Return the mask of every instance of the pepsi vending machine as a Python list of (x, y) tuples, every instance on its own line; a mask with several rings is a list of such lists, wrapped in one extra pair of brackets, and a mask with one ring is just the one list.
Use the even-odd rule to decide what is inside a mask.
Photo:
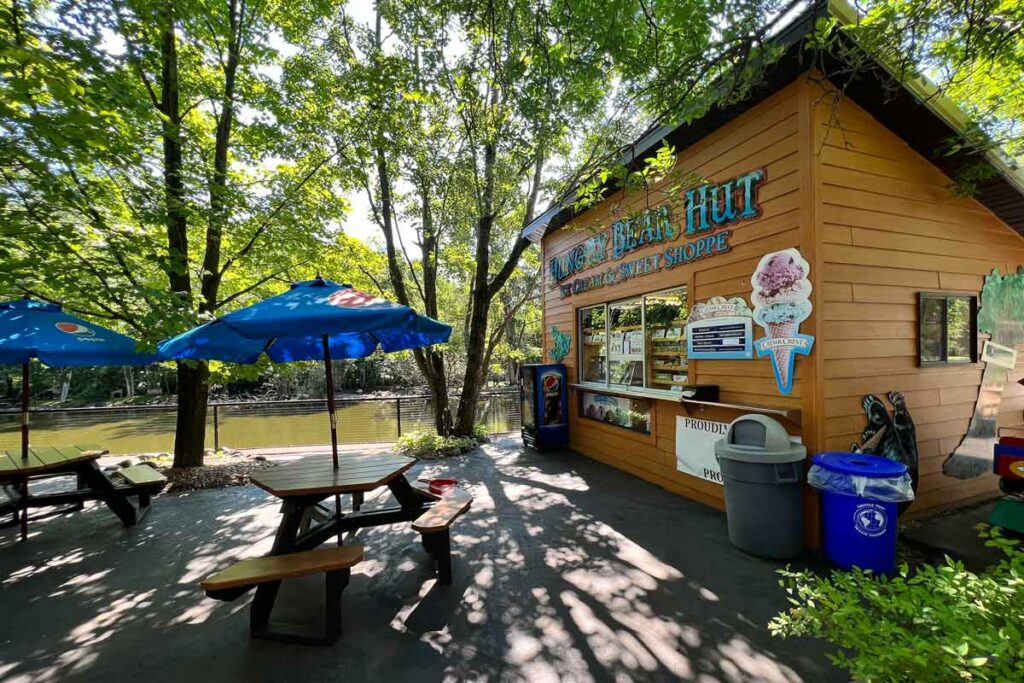
[(561, 364), (532, 364), (521, 366), (519, 376), (522, 424), (522, 437), (524, 444), (539, 450), (548, 447), (568, 445), (568, 404), (567, 383), (565, 366)]

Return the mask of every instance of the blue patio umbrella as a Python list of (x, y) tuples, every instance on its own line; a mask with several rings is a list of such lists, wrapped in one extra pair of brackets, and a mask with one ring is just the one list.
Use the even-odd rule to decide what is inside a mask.
[(122, 365), (143, 365), (155, 362), (155, 354), (136, 352), (137, 342), (131, 338), (64, 312), (60, 305), (26, 298), (7, 302), (0, 302), (0, 364), (21, 364), (23, 373), (22, 390), (22, 458), (28, 458), (29, 361), (34, 358), (51, 367)]
[(413, 309), (359, 291), (346, 284), (340, 284), (319, 278), (313, 280), (294, 283), (289, 290), (247, 307), (230, 313), (158, 344), (158, 357), (163, 360), (218, 360), (254, 364), (264, 352), (274, 362), (324, 359), (334, 467), (338, 467), (336, 419), (333, 387), (332, 358), (360, 358), (370, 355), (379, 347), (386, 352), (418, 348), (449, 341), (451, 327), (431, 318), (417, 314)]

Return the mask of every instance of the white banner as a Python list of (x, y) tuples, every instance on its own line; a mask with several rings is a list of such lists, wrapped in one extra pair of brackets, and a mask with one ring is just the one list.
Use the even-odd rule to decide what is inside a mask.
[(721, 485), (722, 477), (714, 452), (715, 443), (726, 436), (729, 424), (684, 416), (676, 416), (676, 446), (677, 470)]

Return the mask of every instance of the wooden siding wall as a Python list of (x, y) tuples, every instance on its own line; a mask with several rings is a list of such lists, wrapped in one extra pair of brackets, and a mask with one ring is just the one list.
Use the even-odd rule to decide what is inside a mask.
[[(743, 296), (749, 301), (751, 276), (762, 254), (794, 246), (813, 253), (813, 238), (802, 216), (808, 211), (806, 175), (800, 165), (809, 163), (799, 130), (809, 128), (800, 122), (809, 113), (799, 105), (805, 85), (798, 82), (784, 89), (688, 149), (679, 151), (678, 165), (719, 183), (757, 168), (766, 169), (766, 179), (759, 191), (761, 217), (732, 226), (731, 251), (683, 266), (639, 277), (620, 284), (562, 298), (558, 289), (546, 278), (544, 292), (545, 358), (552, 347), (551, 326), (572, 334), (571, 348), (566, 360), (570, 382), (577, 382), (578, 340), (576, 310), (582, 307), (687, 284), (690, 304), (717, 296)], [(687, 414), (677, 401), (657, 400), (649, 436), (579, 417), (577, 391), (570, 392), (571, 444), (575, 450), (681, 494), (719, 508), (723, 506), (721, 485), (684, 474), (676, 470), (675, 441), (675, 417)], [(723, 402), (805, 409), (813, 412), (813, 363), (805, 357), (797, 359), (793, 393), (787, 397), (778, 395), (769, 359), (747, 361), (689, 361), (691, 382), (719, 385)], [(543, 240), (544, 262), (592, 236), (587, 226), (609, 227), (617, 216), (665, 201), (665, 194), (654, 192), (650, 198), (642, 192), (628, 198), (612, 197)], [(652, 254), (686, 242), (685, 234), (676, 241), (639, 249), (615, 264)], [(741, 414), (730, 410), (707, 410), (693, 413), (695, 417), (728, 421)], [(599, 272), (611, 264), (603, 264), (566, 280)], [(814, 318), (805, 322), (802, 331), (814, 334)], [(673, 211), (673, 221), (683, 220), (682, 209)], [(790, 423), (791, 433), (798, 434), (800, 428)]]
[[(920, 368), (917, 364), (917, 294), (922, 291), (980, 294), (984, 276), (994, 269), (1006, 274), (1024, 263), (1024, 240), (975, 200), (950, 196), (951, 180), (853, 102), (842, 98), (833, 111), (833, 99), (817, 83), (812, 93), (816, 166), (812, 173), (818, 200), (816, 217), (823, 269), (817, 308), (823, 314), (817, 353), (823, 363), (824, 421), (819, 423), (819, 440), (828, 449), (848, 449), (865, 425), (861, 398), (870, 392), (882, 398), (889, 390), (903, 391), (916, 426), (921, 460), (921, 481), (918, 499), (910, 511), (915, 514), (993, 494), (998, 480), (991, 474), (963, 482), (943, 475), (942, 464), (966, 432), (978, 393), (981, 365)], [(1024, 388), (1011, 381), (1007, 387), (999, 418), (1002, 426), (1022, 426)]]

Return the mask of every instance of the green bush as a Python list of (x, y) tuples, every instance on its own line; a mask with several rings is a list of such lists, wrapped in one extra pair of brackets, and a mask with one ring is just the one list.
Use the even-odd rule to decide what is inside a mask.
[(490, 441), (488, 428), (483, 423), (478, 423), (473, 428), (473, 437), (477, 443), (486, 443)]
[(395, 445), (397, 452), (419, 458), (435, 458), (467, 452), (477, 447), (477, 441), (471, 437), (443, 437), (430, 430), (420, 430), (400, 436)]
[(1004, 538), (994, 529), (979, 525), (980, 535), (1006, 555), (1000, 562), (978, 575), (965, 569), (962, 563), (947, 558), (943, 565), (925, 565), (911, 572), (904, 563), (895, 577), (875, 576), (866, 571), (834, 572), (826, 578), (807, 572), (780, 571), (791, 608), (771, 621), (768, 628), (775, 636), (813, 636), (822, 638), (842, 648), (829, 658), (858, 680), (934, 682), (975, 680), (992, 681), (1024, 681), (1024, 555), (1018, 542)]

